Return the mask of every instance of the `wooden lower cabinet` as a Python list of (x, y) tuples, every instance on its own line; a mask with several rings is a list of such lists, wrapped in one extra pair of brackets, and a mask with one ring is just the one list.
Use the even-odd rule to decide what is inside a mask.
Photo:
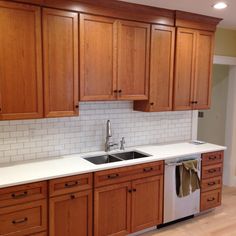
[(200, 210), (203, 211), (215, 208), (216, 207), (221, 205), (222, 188), (222, 184), (223, 164), (224, 152), (222, 151), (218, 151), (220, 152), (214, 152), (210, 153), (202, 154), (202, 163), (201, 184), (201, 193)]
[(3, 208), (0, 209), (0, 235), (6, 236), (9, 235), (14, 236), (29, 235), (33, 235), (33, 233), (41, 232), (42, 231), (47, 230), (47, 200), (39, 200), (41, 201), (36, 201)]
[(132, 233), (150, 227), (161, 224), (162, 222), (162, 216), (163, 210), (162, 212), (163, 198), (163, 176), (156, 176), (154, 177), (146, 178), (134, 181), (133, 180), (132, 187), (133, 191), (132, 198), (132, 215), (131, 225)]
[(94, 236), (102, 236), (113, 235), (118, 236), (127, 235), (130, 231), (131, 203), (131, 192), (132, 194), (131, 186), (131, 182), (125, 182), (127, 183), (116, 184), (103, 187), (95, 189), (94, 196)]
[(163, 177), (161, 174), (160, 176), (150, 177), (118, 184), (111, 185), (104, 187), (96, 188), (94, 198), (94, 236), (105, 236), (109, 235), (116, 236), (121, 236), (163, 223), (162, 222), (162, 213), (163, 191)]
[(49, 205), (49, 212), (50, 216), (49, 227), (49, 236), (92, 236), (92, 190), (86, 190), (88, 191), (83, 191), (55, 197), (50, 198)]

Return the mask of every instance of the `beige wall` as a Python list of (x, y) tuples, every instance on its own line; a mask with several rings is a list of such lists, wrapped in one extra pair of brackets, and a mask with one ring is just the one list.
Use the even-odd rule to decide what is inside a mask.
[(212, 102), (211, 109), (204, 112), (204, 118), (199, 118), (198, 129), (198, 139), (201, 140), (221, 145), (225, 145), (225, 133), (226, 111), (227, 97), (228, 91), (228, 87), (229, 67), (224, 65), (213, 65), (213, 77)]
[(236, 57), (236, 30), (232, 30), (220, 28), (218, 28), (216, 32), (215, 43), (215, 55), (226, 56), (232, 57)]

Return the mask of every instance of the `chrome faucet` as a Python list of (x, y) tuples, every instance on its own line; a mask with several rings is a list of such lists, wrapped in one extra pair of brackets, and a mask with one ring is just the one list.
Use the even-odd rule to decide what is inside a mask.
[(107, 152), (111, 150), (111, 147), (116, 146), (118, 146), (118, 144), (111, 141), (112, 135), (111, 124), (110, 120), (107, 120), (106, 133), (106, 138), (105, 147), (105, 151)]

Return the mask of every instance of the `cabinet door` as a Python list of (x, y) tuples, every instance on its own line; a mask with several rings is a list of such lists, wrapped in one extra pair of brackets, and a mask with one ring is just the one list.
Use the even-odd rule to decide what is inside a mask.
[(45, 116), (49, 117), (72, 116), (78, 114), (78, 47), (78, 14), (70, 12), (48, 9), (43, 9), (43, 34), (44, 56), (44, 78), (45, 100)]
[(173, 73), (174, 53), (175, 34), (175, 30), (173, 27), (159, 26), (156, 25), (152, 27), (151, 50), (151, 63), (150, 68), (151, 66), (150, 77), (150, 99), (151, 111), (168, 111), (172, 110)]
[(116, 91), (116, 77), (117, 57), (116, 53), (117, 35), (117, 24), (115, 19), (82, 14), (80, 16), (80, 100), (84, 101), (97, 100), (115, 100), (117, 95)]
[(194, 97), (194, 101), (197, 102), (193, 107), (198, 110), (201, 109), (208, 109), (210, 108), (211, 96), (211, 78), (212, 74), (213, 54), (213, 47), (214, 33), (212, 32), (203, 31), (199, 31), (197, 35), (197, 46), (195, 76)]
[(172, 110), (172, 104), (173, 82), (174, 44), (175, 42), (175, 27), (170, 27), (155, 25), (153, 25), (152, 28), (151, 44), (150, 61), (150, 76), (149, 97), (149, 101), (134, 101), (134, 110), (154, 112), (163, 111), (168, 111)]
[(132, 186), (133, 193), (132, 196), (132, 232), (134, 232), (150, 227), (157, 225), (162, 223), (162, 219), (163, 211), (162, 213), (163, 201), (163, 176), (155, 176), (157, 177), (144, 178), (139, 180), (133, 181)]
[(149, 58), (150, 26), (151, 25), (137, 22), (124, 21), (120, 21), (118, 28), (118, 99), (123, 100), (144, 100), (148, 99), (148, 89), (149, 67)]
[(130, 231), (130, 222), (131, 200), (131, 191), (129, 191), (131, 188), (131, 183), (130, 182), (126, 183), (118, 184), (95, 189), (94, 198), (94, 236), (106, 236), (110, 235), (115, 236), (120, 236), (127, 235)]
[(59, 196), (50, 199), (49, 217), (50, 219), (50, 236), (92, 236), (92, 190), (88, 191), (78, 192), (78, 193)]
[(192, 108), (193, 97), (194, 81), (195, 68), (196, 48), (196, 31), (189, 29), (178, 28), (177, 33), (176, 53), (175, 70), (175, 74), (174, 97), (174, 110), (191, 110)]
[(4, 1), (0, 1), (0, 81), (0, 119), (14, 119), (41, 118), (43, 115), (43, 107), (42, 74), (42, 63), (41, 40), (41, 15), (39, 7), (32, 6), (9, 2)]

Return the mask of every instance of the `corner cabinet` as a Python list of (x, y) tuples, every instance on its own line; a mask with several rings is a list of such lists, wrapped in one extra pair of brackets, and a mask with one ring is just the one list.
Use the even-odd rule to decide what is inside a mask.
[(73, 116), (78, 114), (79, 86), (79, 82), (78, 75), (79, 71), (78, 58), (79, 51), (78, 50), (78, 13), (49, 9), (43, 9), (43, 35), (44, 69), (44, 91), (45, 97), (44, 102), (45, 112), (45, 116), (48, 117)]
[(42, 54), (41, 31), (41, 11), (40, 7), (33, 6), (15, 3), (4, 1), (0, 1), (0, 82), (0, 120), (6, 120), (33, 118), (43, 118), (43, 97), (42, 64)]
[(190, 110), (209, 109), (211, 100), (211, 77), (212, 73), (213, 53), (214, 32), (198, 30), (183, 28), (178, 28), (177, 31), (176, 52), (175, 69), (174, 101), (174, 110)]
[(95, 16), (85, 14), (81, 14), (80, 17), (80, 101), (87, 101), (110, 100), (143, 100), (148, 99), (148, 87), (149, 65), (149, 48), (150, 26), (151, 25), (137, 22), (117, 20), (112, 18)]
[(150, 64), (150, 70), (149, 93), (149, 101), (134, 101), (134, 110), (150, 112), (167, 111), (172, 111), (173, 75), (174, 58), (175, 42), (175, 28), (166, 26), (154, 25), (153, 24), (151, 34), (151, 41)]

